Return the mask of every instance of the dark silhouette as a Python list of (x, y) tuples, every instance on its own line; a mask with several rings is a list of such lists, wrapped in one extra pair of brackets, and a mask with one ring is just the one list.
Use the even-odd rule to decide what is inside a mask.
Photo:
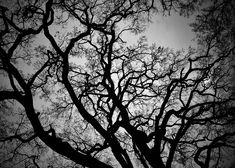
[[(214, 1), (204, 6), (198, 1), (163, 0), (158, 2), (149, 0), (83, 0), (79, 1), (69, 0), (30, 0), (26, 1), (16, 0), (11, 2), (0, 1), (0, 77), (1, 81), (0, 90), (0, 167), (87, 167), (104, 168), (119, 167), (126, 168), (139, 167), (150, 168), (192, 167), (196, 165), (202, 168), (229, 166), (234, 152), (235, 132), (233, 128), (234, 124), (234, 104), (232, 77), (233, 72), (234, 38), (234, 1)], [(159, 46), (148, 44), (144, 36), (135, 45), (129, 46), (123, 39), (124, 32), (134, 35), (143, 31), (153, 15), (158, 14), (171, 14), (172, 10), (186, 16), (193, 14), (198, 9), (200, 12), (192, 26), (198, 37), (198, 49), (189, 48), (187, 52), (173, 50)]]

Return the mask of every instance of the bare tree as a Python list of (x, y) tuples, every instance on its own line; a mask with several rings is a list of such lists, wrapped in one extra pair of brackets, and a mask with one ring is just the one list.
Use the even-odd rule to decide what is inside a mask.
[[(181, 14), (189, 15), (200, 6), (200, 2), (175, 0), (158, 2), (143, 0), (93, 0), (86, 1), (60, 0), (32, 0), (24, 1), (18, 0), (11, 3), (1, 2), (0, 11), (1, 26), (0, 37), (0, 69), (2, 82), (0, 90), (1, 114), (0, 140), (1, 146), (0, 159), (1, 167), (92, 167), (100, 168), (117, 167), (129, 168), (134, 167), (150, 167), (167, 168), (180, 166), (189, 167), (197, 165), (203, 168), (224, 166), (227, 156), (232, 154), (234, 146), (234, 112), (232, 92), (230, 90), (232, 69), (230, 64), (234, 48), (233, 39), (227, 40), (227, 33), (233, 32), (226, 22), (219, 24), (224, 28), (218, 29), (211, 20), (215, 18), (213, 12), (221, 16), (225, 10), (231, 12), (234, 5), (231, 1), (215, 2), (206, 10), (198, 18), (193, 26), (199, 37), (199, 49), (189, 48), (187, 52), (173, 50), (154, 45), (149, 45), (145, 37), (141, 37), (137, 43), (130, 46), (123, 39), (124, 32), (128, 32), (134, 35), (144, 31), (153, 14), (166, 13), (175, 10)], [(230, 16), (228, 23), (233, 23)], [(210, 17), (210, 21), (202, 19)]]

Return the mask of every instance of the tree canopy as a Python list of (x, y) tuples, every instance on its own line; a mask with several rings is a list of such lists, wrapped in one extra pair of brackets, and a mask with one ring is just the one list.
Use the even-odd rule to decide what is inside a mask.
[[(82, 0), (78, 1), (70, 0), (13, 0), (11, 1), (0, 1), (0, 108), (0, 167), (84, 167), (107, 168), (117, 167), (128, 168), (136, 167), (153, 168), (197, 167), (206, 168), (212, 167), (216, 168), (230, 166), (235, 147), (234, 114), (234, 107), (235, 91), (233, 83), (234, 78), (234, 60), (235, 22), (234, 13), (235, 3), (231, 0), (213, 0), (206, 3), (198, 0), (163, 0), (159, 1), (149, 0)], [(123, 37), (126, 32), (134, 36), (144, 31), (154, 15), (170, 15), (173, 11), (185, 17), (195, 15), (195, 20), (192, 24), (193, 31), (197, 34), (197, 46), (178, 51), (166, 47), (148, 43), (147, 39), (143, 36), (133, 45), (128, 44)]]

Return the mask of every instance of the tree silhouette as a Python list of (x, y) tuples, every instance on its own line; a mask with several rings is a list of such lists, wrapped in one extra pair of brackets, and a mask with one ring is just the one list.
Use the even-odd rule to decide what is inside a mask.
[[(234, 53), (234, 25), (233, 15), (234, 3), (230, 1), (216, 1), (204, 9), (199, 2), (174, 0), (168, 1), (163, 0), (159, 2), (143, 0), (96, 0), (92, 1), (54, 0), (31, 0), (25, 1), (17, 0), (10, 3), (1, 1), (0, 12), (1, 25), (0, 38), (0, 76), (2, 81), (0, 89), (1, 115), (0, 139), (1, 147), (0, 157), (1, 167), (93, 167), (100, 168), (121, 167), (125, 168), (138, 167), (154, 167), (161, 168), (198, 166), (202, 168), (225, 166), (228, 158), (233, 154), (235, 132), (233, 131), (234, 121), (233, 92), (231, 82), (233, 71), (231, 64)], [(154, 14), (169, 13), (173, 10), (186, 15), (192, 14), (197, 9), (203, 9), (192, 26), (198, 34), (198, 49), (190, 48), (186, 51), (175, 51), (168, 48), (159, 47), (155, 44), (149, 45), (146, 38), (142, 37), (133, 45), (128, 45), (123, 39), (124, 32), (128, 32), (134, 35), (143, 31)]]

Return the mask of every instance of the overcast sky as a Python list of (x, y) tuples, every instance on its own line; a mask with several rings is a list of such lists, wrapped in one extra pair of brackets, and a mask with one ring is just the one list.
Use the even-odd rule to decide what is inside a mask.
[[(191, 18), (187, 18), (174, 13), (173, 12), (171, 16), (166, 16), (158, 15), (154, 16), (152, 20), (153, 22), (148, 26), (146, 30), (142, 35), (146, 35), (149, 43), (155, 43), (160, 46), (172, 48), (177, 49), (182, 49), (182, 48), (186, 49), (191, 45), (196, 45), (196, 43), (192, 40), (195, 38), (195, 34), (193, 33), (189, 24), (193, 22), (192, 16)], [(124, 39), (131, 43), (136, 41), (137, 39), (134, 34), (128, 35), (126, 33)]]
[(158, 44), (167, 47), (178, 49), (184, 48), (188, 48), (189, 45), (193, 45), (193, 41), (191, 40), (196, 37), (195, 36), (193, 32), (191, 31), (191, 27), (188, 25), (192, 22), (192, 18), (186, 18), (182, 16), (177, 15), (174, 15), (170, 16), (158, 16), (153, 19), (153, 23), (147, 30), (146, 34), (148, 38), (150, 43), (156, 42)]

